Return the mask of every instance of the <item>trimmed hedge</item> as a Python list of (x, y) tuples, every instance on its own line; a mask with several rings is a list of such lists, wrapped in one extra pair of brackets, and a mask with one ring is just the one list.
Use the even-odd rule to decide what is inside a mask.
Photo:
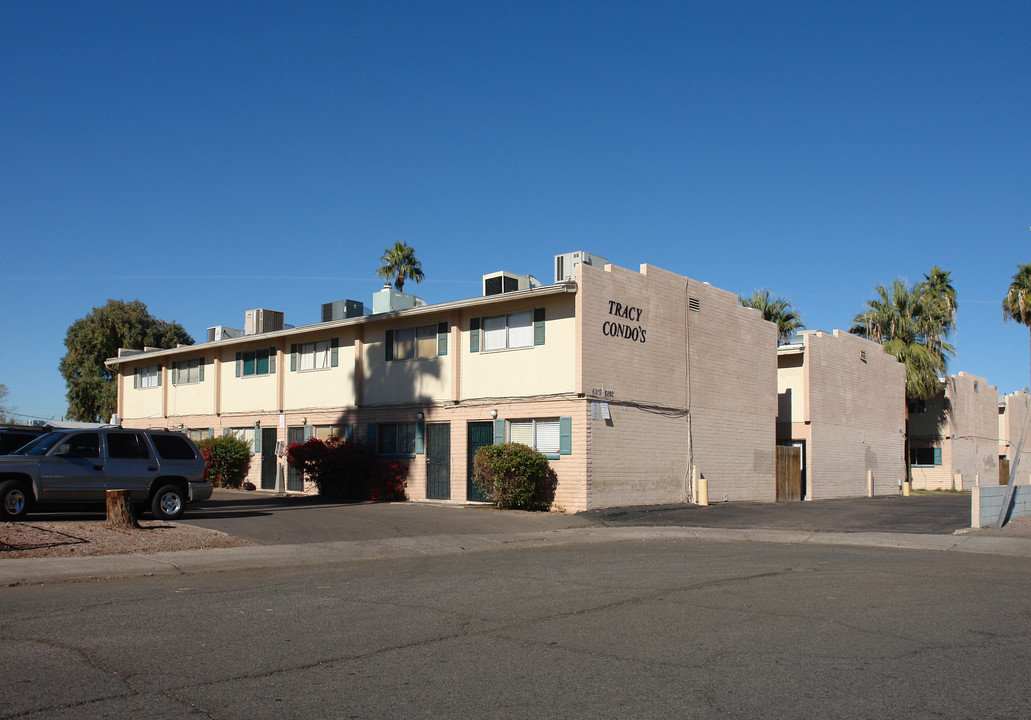
[(229, 488), (239, 488), (248, 472), (251, 460), (250, 449), (251, 445), (232, 434), (200, 440), (197, 444), (207, 464), (207, 476), (214, 486)]
[(557, 478), (544, 455), (528, 446), (516, 442), (479, 447), (474, 457), (475, 483), (498, 509), (548, 510), (554, 501)]

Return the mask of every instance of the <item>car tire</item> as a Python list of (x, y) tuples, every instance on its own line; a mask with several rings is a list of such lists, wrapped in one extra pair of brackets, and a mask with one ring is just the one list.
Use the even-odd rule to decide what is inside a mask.
[(8, 521), (21, 519), (26, 516), (30, 502), (31, 496), (25, 484), (17, 480), (9, 480), (0, 483), (0, 519)]
[(159, 520), (176, 520), (183, 514), (186, 502), (185, 492), (177, 485), (166, 485), (160, 487), (152, 497), (150, 507), (153, 516)]

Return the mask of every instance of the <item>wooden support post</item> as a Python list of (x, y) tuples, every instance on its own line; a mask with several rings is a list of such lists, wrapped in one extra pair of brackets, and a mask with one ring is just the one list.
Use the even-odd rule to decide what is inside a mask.
[(106, 525), (111, 528), (128, 530), (140, 528), (136, 518), (134, 508), (131, 501), (129, 490), (106, 490), (106, 510), (107, 514)]

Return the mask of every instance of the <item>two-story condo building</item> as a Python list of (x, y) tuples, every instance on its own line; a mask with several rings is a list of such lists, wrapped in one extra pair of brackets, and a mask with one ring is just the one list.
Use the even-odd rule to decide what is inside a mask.
[(363, 314), (361, 303), (333, 302), (322, 323), (286, 328), (279, 313), (249, 310), (245, 332), (217, 327), (206, 344), (123, 353), (107, 362), (118, 374), (118, 414), (126, 426), (183, 428), (196, 436), (236, 433), (253, 444), (252, 482), (272, 490), (281, 471), (289, 491), (305, 491), (303, 482), (285, 468), (281, 449), (306, 437), (335, 435), (375, 445), (378, 452), (409, 463), (408, 497), (463, 502), (480, 500), (471, 482), (471, 459), (478, 446), (507, 441), (525, 442), (548, 456), (558, 479), (555, 503), (568, 510), (695, 500), (691, 469), (707, 479), (709, 496), (715, 500), (774, 501), (777, 382), (776, 329), (754, 310), (741, 307), (734, 294), (649, 265), (636, 272), (601, 262), (583, 252), (556, 257), (556, 283), (542, 287), (506, 274), (480, 297), (427, 306), (388, 287), (375, 295), (372, 314)]

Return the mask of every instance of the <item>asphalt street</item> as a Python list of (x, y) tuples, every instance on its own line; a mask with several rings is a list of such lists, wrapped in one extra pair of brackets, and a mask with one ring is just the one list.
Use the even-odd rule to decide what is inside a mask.
[(510, 718), (1031, 718), (1025, 671), (1031, 664), (1028, 558), (858, 547), (656, 538), (624, 540), (421, 555), (315, 566), (0, 588), (0, 651), (5, 675), (0, 687), (0, 718), (38, 720), (142, 717), (153, 718)]

